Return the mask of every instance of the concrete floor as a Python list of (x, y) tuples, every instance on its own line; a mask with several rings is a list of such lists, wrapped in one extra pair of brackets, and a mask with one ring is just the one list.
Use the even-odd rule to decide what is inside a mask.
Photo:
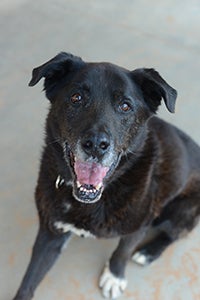
[[(171, 85), (177, 89), (179, 93), (176, 114), (171, 115), (161, 108), (160, 114), (190, 134), (200, 145), (200, 120), (199, 116), (200, 106), (200, 2), (193, 0), (173, 1), (123, 0), (84, 0), (42, 0), (38, 1), (18, 0), (0, 0), (0, 83), (1, 169), (0, 192), (1, 201), (0, 218), (0, 300), (11, 300), (18, 287), (30, 257), (31, 248), (37, 231), (37, 218), (33, 195), (43, 141), (43, 125), (49, 102), (43, 98), (42, 83), (32, 89), (27, 86), (32, 68), (42, 63), (62, 50), (76, 54), (89, 61), (110, 61), (131, 69), (144, 66), (156, 68)], [(129, 285), (122, 299), (147, 300), (200, 300), (200, 225), (187, 237), (177, 242), (166, 251), (163, 256), (149, 267), (143, 268), (129, 262), (127, 273)], [(116, 245), (117, 240), (84, 240), (75, 237), (57, 263), (44, 280), (34, 296), (38, 300), (53, 300), (57, 299), (78, 300), (99, 300), (103, 298), (98, 289), (98, 277), (104, 264)]]

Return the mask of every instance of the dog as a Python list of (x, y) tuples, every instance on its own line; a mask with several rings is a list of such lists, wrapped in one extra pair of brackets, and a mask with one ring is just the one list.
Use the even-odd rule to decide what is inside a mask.
[[(54, 263), (72, 233), (85, 237), (107, 238), (120, 237), (119, 244), (104, 267), (99, 283), (104, 297), (114, 299), (120, 296), (127, 286), (125, 271), (128, 260), (132, 258), (136, 262), (144, 266), (158, 258), (169, 245), (194, 227), (198, 223), (200, 212), (200, 148), (193, 140), (180, 130), (157, 117), (156, 113), (162, 99), (169, 112), (174, 113), (177, 93), (154, 69), (142, 68), (131, 71), (110, 63), (89, 63), (69, 53), (61, 52), (52, 59), (33, 70), (30, 86), (35, 86), (43, 77), (46, 96), (50, 102), (50, 107), (46, 122), (46, 133), (45, 142), (35, 196), (39, 217), (39, 229), (33, 249), (30, 263), (14, 300), (27, 300), (31, 299), (37, 286)], [(144, 244), (144, 239), (152, 229), (156, 234)]]

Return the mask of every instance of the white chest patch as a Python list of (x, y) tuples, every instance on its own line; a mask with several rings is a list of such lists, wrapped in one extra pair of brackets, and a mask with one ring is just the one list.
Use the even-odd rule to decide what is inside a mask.
[(63, 233), (65, 233), (69, 231), (70, 231), (75, 234), (82, 237), (90, 237), (95, 238), (95, 236), (88, 231), (74, 227), (74, 225), (73, 224), (65, 223), (61, 222), (63, 221), (58, 221), (54, 223), (55, 228), (63, 231)]

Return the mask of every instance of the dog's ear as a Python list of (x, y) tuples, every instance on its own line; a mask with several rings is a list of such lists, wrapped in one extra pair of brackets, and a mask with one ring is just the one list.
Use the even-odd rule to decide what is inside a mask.
[(81, 58), (68, 53), (62, 52), (50, 60), (40, 66), (33, 69), (31, 81), (29, 82), (29, 86), (33, 86), (37, 84), (43, 77), (45, 78), (44, 85), (44, 89), (46, 93), (48, 99), (52, 100), (52, 98), (55, 94), (57, 89), (56, 90), (57, 85), (60, 85), (63, 81), (63, 80), (67, 75), (76, 70), (80, 68), (84, 63)]
[(151, 110), (155, 113), (158, 107), (161, 103), (162, 97), (168, 110), (172, 113), (174, 113), (175, 109), (175, 104), (177, 96), (177, 94), (176, 90), (171, 87), (160, 75), (158, 72), (153, 69), (143, 68), (139, 69), (137, 69), (131, 72), (131, 76), (134, 81), (138, 84), (141, 89), (145, 101)]

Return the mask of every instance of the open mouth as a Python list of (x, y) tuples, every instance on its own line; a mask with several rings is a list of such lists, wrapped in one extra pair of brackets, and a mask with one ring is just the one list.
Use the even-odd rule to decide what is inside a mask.
[(76, 199), (77, 200), (81, 202), (88, 203), (93, 203), (98, 201), (101, 197), (104, 187), (103, 181), (107, 174), (109, 170), (109, 167), (101, 165), (101, 164), (94, 162), (84, 162), (77, 159), (76, 158), (72, 153), (70, 153), (71, 163), (74, 173), (75, 177), (73, 190), (73, 194)]

